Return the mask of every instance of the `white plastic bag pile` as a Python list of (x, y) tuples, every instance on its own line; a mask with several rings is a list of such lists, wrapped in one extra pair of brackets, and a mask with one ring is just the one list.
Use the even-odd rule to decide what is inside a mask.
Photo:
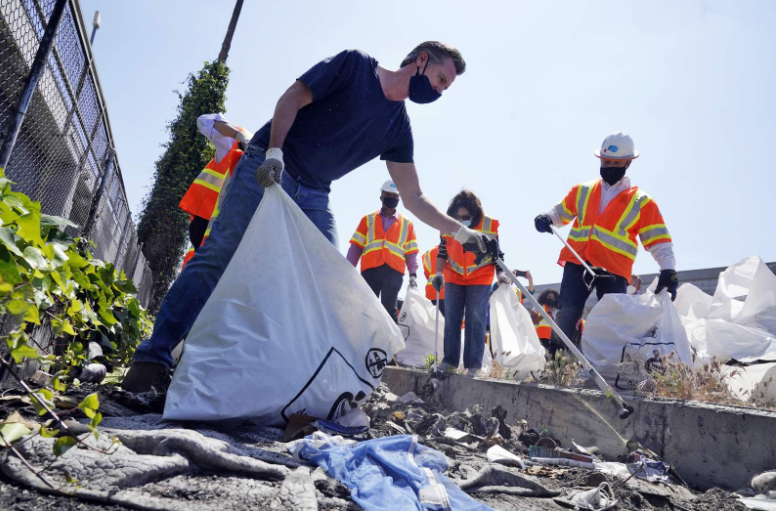
[(667, 292), (653, 294), (654, 285), (642, 295), (611, 294), (605, 295), (592, 310), (587, 318), (582, 343), (582, 351), (600, 374), (620, 389), (632, 389), (655, 371), (663, 371), (668, 364), (692, 365), (692, 351), (678, 313)]
[[(532, 371), (541, 371), (544, 366), (544, 349), (539, 342), (534, 326), (527, 310), (518, 303), (515, 293), (507, 286), (501, 286), (490, 298), (491, 344), (485, 348), (482, 368), (483, 374), (487, 374), (495, 361), (519, 380), (528, 377)], [(399, 326), (404, 335), (406, 348), (395, 356), (400, 365), (423, 368), (427, 357), (435, 353), (435, 335), (436, 307), (417, 290), (409, 288), (399, 318)], [(444, 317), (440, 314), (439, 323), (439, 343), (438, 350), (440, 362), (443, 356), (444, 346)], [(464, 335), (462, 331), (461, 353), (459, 370), (463, 370)]]
[(245, 418), (267, 425), (282, 426), (295, 412), (334, 420), (362, 402), (379, 383), (385, 365), (404, 345), (400, 331), (361, 276), (324, 237), (279, 186), (268, 188), (231, 262), (196, 321), (186, 341), (184, 352), (167, 395), (164, 416), (165, 420), (217, 420)]
[(754, 397), (765, 401), (776, 400), (776, 383), (765, 385), (771, 378), (776, 381), (776, 277), (759, 257), (753, 255), (731, 266), (721, 274), (714, 295), (710, 296), (691, 284), (684, 284), (679, 289), (675, 305), (680, 314), (689, 339), (696, 353), (695, 367), (700, 368), (715, 360), (721, 363), (731, 360), (754, 365), (726, 369), (731, 388), (740, 399), (748, 400)]

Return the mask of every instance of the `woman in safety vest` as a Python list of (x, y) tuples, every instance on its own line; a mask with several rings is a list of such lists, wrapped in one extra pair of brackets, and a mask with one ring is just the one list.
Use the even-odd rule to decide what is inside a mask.
[[(442, 371), (456, 369), (459, 365), (462, 322), (465, 316), (463, 363), (469, 377), (478, 376), (482, 365), (486, 336), (487, 312), (491, 287), (494, 277), (494, 263), (491, 257), (487, 256), (476, 265), (474, 253), (465, 252), (461, 244), (448, 234), (441, 237), (437, 258), (437, 272), (432, 281), (434, 287), (440, 290), (444, 282), (445, 305), (444, 359), (440, 367)], [(497, 238), (499, 225), (497, 220), (485, 215), (479, 200), (475, 194), (467, 190), (463, 190), (454, 197), (447, 212), (448, 215), (459, 220), (462, 224), (491, 238)], [(505, 282), (509, 282), (505, 276), (499, 275)]]

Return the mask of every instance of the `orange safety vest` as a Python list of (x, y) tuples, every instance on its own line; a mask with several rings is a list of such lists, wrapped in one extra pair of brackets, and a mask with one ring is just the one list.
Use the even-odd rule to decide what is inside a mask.
[[(468, 252), (464, 252), (462, 245), (450, 235), (445, 235), (448, 258), (444, 273), (445, 282), (461, 285), (491, 285), (494, 277), (494, 264), (491, 256), (485, 256), (478, 266), (474, 264), (475, 254)], [(473, 230), (481, 232), (491, 239), (498, 237), (499, 221), (484, 215), (480, 222)]]
[[(210, 233), (214, 219), (218, 216), (221, 194), (225, 183), (232, 174), (243, 153), (238, 147), (239, 143), (235, 142), (230, 151), (218, 164), (213, 158), (189, 188), (178, 206), (191, 215), (209, 219), (209, 224), (200, 246), (204, 244)], [(181, 271), (195, 254), (195, 248), (189, 245), (182, 264)]]
[[(422, 258), (424, 273), (427, 280), (425, 291), (427, 299), (432, 300), (432, 301), (437, 299), (437, 291), (433, 288), (431, 277), (436, 274), (436, 262), (439, 249), (438, 244), (423, 254)], [(439, 299), (443, 300), (445, 296), (445, 290), (443, 286), (439, 293)]]
[(244, 152), (238, 148), (236, 140), (232, 148), (220, 162), (216, 163), (215, 158), (210, 161), (190, 186), (180, 202), (179, 207), (191, 215), (210, 220), (217, 202), (219, 194), (223, 186), (227, 173), (231, 173)]
[(399, 214), (387, 233), (383, 231), (383, 219), (379, 210), (363, 217), (357, 229), (349, 242), (363, 249), (361, 260), (361, 271), (381, 266), (387, 264), (393, 269), (403, 274), (405, 274), (406, 256), (419, 251), (412, 222), (408, 219)]
[[(603, 212), (599, 214), (602, 180), (596, 180), (574, 186), (564, 199), (553, 208), (565, 225), (574, 221), (568, 240), (569, 244), (584, 259), (593, 265), (630, 280), (633, 266), (638, 250), (636, 239), (637, 233), (645, 248), (661, 243), (670, 242), (671, 238), (657, 205), (647, 194), (634, 187), (620, 193), (609, 203)], [(564, 266), (566, 262), (580, 264), (571, 251), (564, 247), (560, 254), (558, 264)]]
[(525, 298), (525, 297), (521, 291), (520, 290), (520, 289), (515, 286), (513, 286), (518, 300), (521, 305), (524, 304)]
[[(540, 322), (536, 326), (536, 331), (539, 338), (548, 340), (551, 339), (552, 329), (548, 322), (540, 314)], [(544, 305), (543, 307), (545, 311), (549, 314), (548, 306)]]

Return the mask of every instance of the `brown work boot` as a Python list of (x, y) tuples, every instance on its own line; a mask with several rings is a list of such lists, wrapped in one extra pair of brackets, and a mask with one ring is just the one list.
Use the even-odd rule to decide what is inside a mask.
[(155, 387), (157, 391), (162, 391), (166, 390), (169, 371), (164, 365), (151, 362), (134, 362), (127, 373), (121, 385), (124, 390), (133, 393), (140, 393), (150, 391), (151, 387)]

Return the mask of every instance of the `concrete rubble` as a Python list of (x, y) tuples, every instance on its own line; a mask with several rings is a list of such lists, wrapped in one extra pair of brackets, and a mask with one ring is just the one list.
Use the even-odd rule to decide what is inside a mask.
[[(111, 456), (77, 447), (55, 461), (50, 449), (54, 440), (38, 437), (19, 447), (31, 465), (38, 468), (54, 463), (45, 474), (51, 483), (83, 501), (82, 509), (119, 509), (124, 506), (136, 509), (174, 511), (184, 510), (205, 511), (236, 508), (251, 509), (360, 509), (350, 498), (349, 488), (331, 478), (320, 468), (292, 459), (281, 430), (245, 424), (162, 423), (157, 409), (163, 396), (141, 399), (96, 385), (82, 392), (99, 388), (107, 409), (119, 416), (105, 417), (99, 440), (89, 440), (97, 448), (108, 450), (114, 437), (123, 443)], [(532, 510), (564, 509), (582, 499), (596, 501), (590, 509), (608, 509), (612, 499), (616, 500), (615, 509), (747, 510), (737, 495), (720, 489), (698, 492), (679, 484), (680, 475), (670, 484), (648, 482), (641, 473), (631, 476), (624, 459), (595, 460), (593, 469), (532, 462), (529, 451), (573, 452), (575, 458), (588, 459), (585, 454), (595, 453), (595, 447), (561, 445), (550, 430), (524, 420), (506, 421), (507, 411), (500, 406), (488, 411), (480, 408), (449, 413), (440, 408), (437, 381), (431, 377), (423, 390), (396, 395), (383, 383), (363, 407), (371, 422), (368, 432), (354, 439), (359, 440), (405, 434), (415, 435), (420, 443), (443, 453), (449, 461), (448, 477), (475, 499), (497, 510), (525, 509)], [(21, 462), (11, 455), (2, 461), (3, 485), (0, 489), (0, 508), (13, 510), (30, 509), (23, 504), (30, 494), (19, 491), (22, 487), (53, 493)], [(776, 477), (765, 473), (753, 482), (753, 488), (740, 490), (751, 509), (767, 509), (774, 492)], [(51, 497), (35, 505), (35, 509), (69, 509), (61, 503), (63, 497)], [(24, 401), (5, 400), (2, 406), (10, 413), (11, 404), (27, 418), (33, 414)], [(65, 473), (79, 481), (77, 486), (66, 484)]]

